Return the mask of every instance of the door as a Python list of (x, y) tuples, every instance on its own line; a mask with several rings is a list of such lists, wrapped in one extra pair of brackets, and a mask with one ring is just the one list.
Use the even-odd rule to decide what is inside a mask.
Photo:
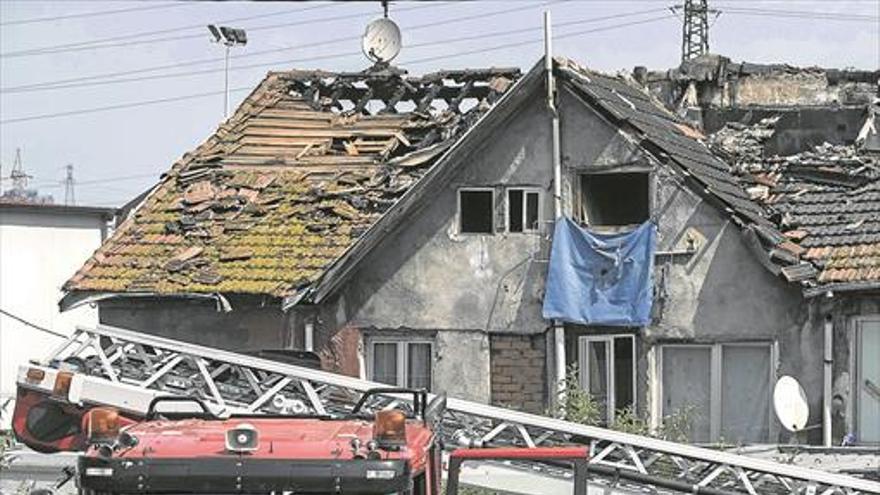
[(866, 444), (880, 444), (880, 358), (880, 320), (863, 320), (859, 326), (856, 342), (856, 396), (857, 402), (856, 427), (859, 443)]

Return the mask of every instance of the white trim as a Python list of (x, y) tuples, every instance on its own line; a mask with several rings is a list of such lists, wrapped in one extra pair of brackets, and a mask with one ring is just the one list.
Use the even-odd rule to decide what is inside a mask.
[(435, 348), (433, 340), (422, 338), (406, 338), (408, 337), (394, 338), (385, 336), (371, 337), (366, 338), (367, 361), (366, 365), (367, 379), (374, 382), (373, 374), (374, 348), (376, 344), (392, 344), (396, 346), (397, 376), (397, 381), (396, 386), (403, 387), (407, 387), (408, 375), (409, 354), (407, 349), (409, 344), (427, 344), (430, 348), (430, 359), (429, 364), (431, 373), (430, 376), (429, 390), (433, 388), (434, 384), (434, 371), (433, 367)]
[(850, 361), (851, 383), (852, 390), (850, 396), (852, 405), (851, 428), (847, 428), (847, 431), (851, 431), (855, 434), (856, 440), (859, 445), (877, 445), (876, 441), (868, 443), (862, 441), (860, 429), (860, 384), (862, 380), (862, 369), (860, 355), (862, 344), (864, 330), (864, 324), (868, 322), (880, 323), (880, 315), (866, 315), (853, 317), (854, 331), (850, 343)]
[(606, 361), (606, 420), (608, 425), (612, 424), (615, 419), (616, 411), (616, 375), (615, 370), (614, 343), (615, 339), (629, 339), (631, 344), (632, 360), (631, 374), (632, 378), (632, 407), (637, 410), (638, 398), (636, 377), (637, 373), (637, 359), (635, 336), (628, 334), (613, 334), (611, 335), (583, 335), (578, 337), (578, 351), (579, 381), (582, 388), (591, 394), (587, 372), (591, 369), (589, 365), (589, 344), (593, 342), (601, 342), (605, 343)]
[(773, 386), (776, 380), (776, 371), (778, 364), (778, 343), (774, 341), (752, 341), (742, 342), (730, 341), (709, 344), (705, 343), (689, 343), (658, 344), (653, 347), (657, 349), (656, 366), (657, 387), (652, 391), (658, 404), (651, 411), (652, 416), (651, 420), (652, 426), (656, 428), (660, 426), (663, 416), (668, 413), (663, 407), (663, 351), (668, 348), (709, 349), (710, 353), (709, 411), (710, 441), (715, 442), (721, 440), (722, 414), (724, 406), (722, 397), (724, 346), (743, 347), (758, 347), (767, 349), (769, 362), (768, 387), (768, 407), (767, 411), (768, 427), (768, 437), (763, 441), (769, 441), (776, 436), (777, 430), (775, 426), (772, 396)]
[[(474, 187), (469, 186), (457, 188), (456, 193), (457, 210), (456, 211), (456, 230), (459, 234), (466, 235), (494, 235), (496, 228), (495, 214), (496, 200), (496, 190), (492, 187)], [(490, 192), (492, 196), (491, 205), (492, 205), (490, 218), (491, 222), (491, 227), (490, 232), (464, 232), (462, 229), (462, 220), (461, 197), (461, 192)]]
[[(542, 220), (543, 202), (544, 200), (541, 188), (530, 186), (507, 187), (504, 192), (505, 220), (505, 230), (507, 233), (520, 234), (538, 233), (540, 230), (540, 225)], [(522, 231), (514, 232), (510, 231), (510, 191), (521, 191), (523, 195), (522, 198)], [(527, 207), (528, 203), (527, 199), (528, 195), (533, 193), (538, 195), (537, 213), (537, 226), (534, 228), (529, 228), (527, 222)]]

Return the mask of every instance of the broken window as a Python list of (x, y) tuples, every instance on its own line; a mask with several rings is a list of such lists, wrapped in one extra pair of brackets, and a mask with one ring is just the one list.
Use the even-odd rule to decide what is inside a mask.
[(585, 223), (592, 226), (621, 226), (641, 224), (649, 218), (649, 173), (607, 173), (603, 174), (581, 174), (580, 189), (581, 216)]
[(600, 407), (606, 424), (612, 424), (617, 413), (635, 405), (635, 341), (632, 335), (618, 335), (616, 336), (583, 336), (578, 338), (580, 383), (583, 388), (590, 394)]
[(416, 341), (408, 340), (402, 341), (374, 340), (369, 343), (368, 350), (368, 361), (370, 365), (368, 371), (369, 378), (373, 381), (399, 387), (422, 388), (430, 390), (432, 385), (432, 370), (433, 354), (432, 343), (428, 341)]
[(494, 189), (478, 189), (459, 189), (459, 211), (460, 233), (488, 233), (490, 234), (494, 232)]
[(540, 198), (540, 191), (536, 189), (515, 188), (508, 189), (507, 202), (507, 210), (508, 232), (538, 232), (539, 224)]
[(767, 442), (770, 437), (771, 404), (770, 398), (773, 375), (771, 344), (742, 344), (688, 345), (671, 345), (662, 347), (662, 415), (666, 417), (675, 414), (687, 419), (689, 440), (695, 442), (712, 442), (720, 440), (745, 443)]

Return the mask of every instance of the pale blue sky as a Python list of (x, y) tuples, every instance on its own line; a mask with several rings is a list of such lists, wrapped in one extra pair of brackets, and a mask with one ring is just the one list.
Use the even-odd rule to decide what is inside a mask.
[[(249, 45), (235, 49), (230, 76), (231, 88), (252, 88), (270, 69), (309, 68), (355, 71), (368, 67), (357, 39), (368, 21), (382, 14), (379, 2), (196, 2), (190, 3), (142, 2), (3, 0), (0, 9), (0, 121), (11, 121), (0, 125), (0, 162), (7, 177), (17, 148), (22, 147), (26, 171), (35, 177), (31, 183), (60, 202), (64, 200), (64, 165), (74, 163), (77, 204), (119, 205), (151, 185), (180, 155), (196, 146), (214, 130), (222, 118), (223, 94), (107, 111), (25, 121), (15, 119), (223, 91), (222, 48), (209, 42), (206, 24), (251, 17), (228, 24), (248, 29)], [(660, 70), (677, 65), (680, 51), (680, 20), (664, 9), (675, 1), (522, 1), (511, 2), (394, 2), (390, 16), (401, 26), (405, 48), (395, 63), (415, 74), (442, 69), (494, 66), (530, 67), (541, 56), (541, 11), (550, 8), (556, 25), (555, 52), (602, 71), (630, 70), (637, 64)], [(880, 17), (880, 0), (790, 1), (710, 0), (710, 5), (724, 11), (711, 27), (710, 49), (739, 61), (872, 69), (880, 68), (880, 28), (876, 22), (824, 18), (806, 12)], [(29, 92), (25, 86), (204, 60), (216, 59), (200, 64), (115, 77), (130, 81), (106, 85), (107, 77), (67, 82), (71, 87)], [(26, 53), (31, 50), (188, 26), (192, 27), (149, 36), (107, 42), (115, 46), (42, 54)], [(246, 95), (246, 91), (232, 92), (233, 106)], [(195, 71), (203, 73), (174, 77), (155, 76)], [(104, 15), (80, 15), (111, 10), (129, 11)], [(498, 46), (505, 48), (479, 53), (466, 53)], [(23, 23), (18, 21), (45, 18), (54, 20)]]

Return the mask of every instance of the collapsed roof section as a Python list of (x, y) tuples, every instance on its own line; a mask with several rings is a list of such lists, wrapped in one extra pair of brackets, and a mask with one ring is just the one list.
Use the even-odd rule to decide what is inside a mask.
[(214, 293), (288, 296), (310, 283), (429, 169), (439, 155), (472, 126), (521, 75), (518, 69), (491, 69), (441, 72), (414, 78), (397, 72), (332, 73), (319, 71), (271, 72), (207, 141), (177, 162), (139, 206), (63, 288), (81, 296), (96, 293), (133, 293), (170, 294)]
[(713, 136), (713, 145), (733, 162), (752, 196), (775, 212), (774, 219), (791, 247), (785, 255), (791, 264), (781, 270), (788, 280), (802, 283), (808, 296), (830, 291), (880, 289), (880, 164), (880, 156), (866, 152), (853, 146), (822, 145), (810, 151), (788, 156), (763, 157), (762, 145), (772, 134), (775, 119), (765, 119), (755, 125), (748, 127), (732, 125)]
[(727, 213), (742, 229), (747, 242), (763, 265), (774, 274), (785, 274), (786, 270), (800, 269), (811, 265), (800, 259), (801, 249), (782, 234), (771, 220), (772, 212), (749, 195), (730, 166), (710, 150), (705, 136), (678, 116), (665, 108), (662, 103), (638, 86), (620, 77), (616, 78), (593, 72), (567, 59), (556, 59), (561, 74), (592, 105), (636, 138), (643, 147), (659, 160), (673, 167), (689, 179), (687, 183)]

